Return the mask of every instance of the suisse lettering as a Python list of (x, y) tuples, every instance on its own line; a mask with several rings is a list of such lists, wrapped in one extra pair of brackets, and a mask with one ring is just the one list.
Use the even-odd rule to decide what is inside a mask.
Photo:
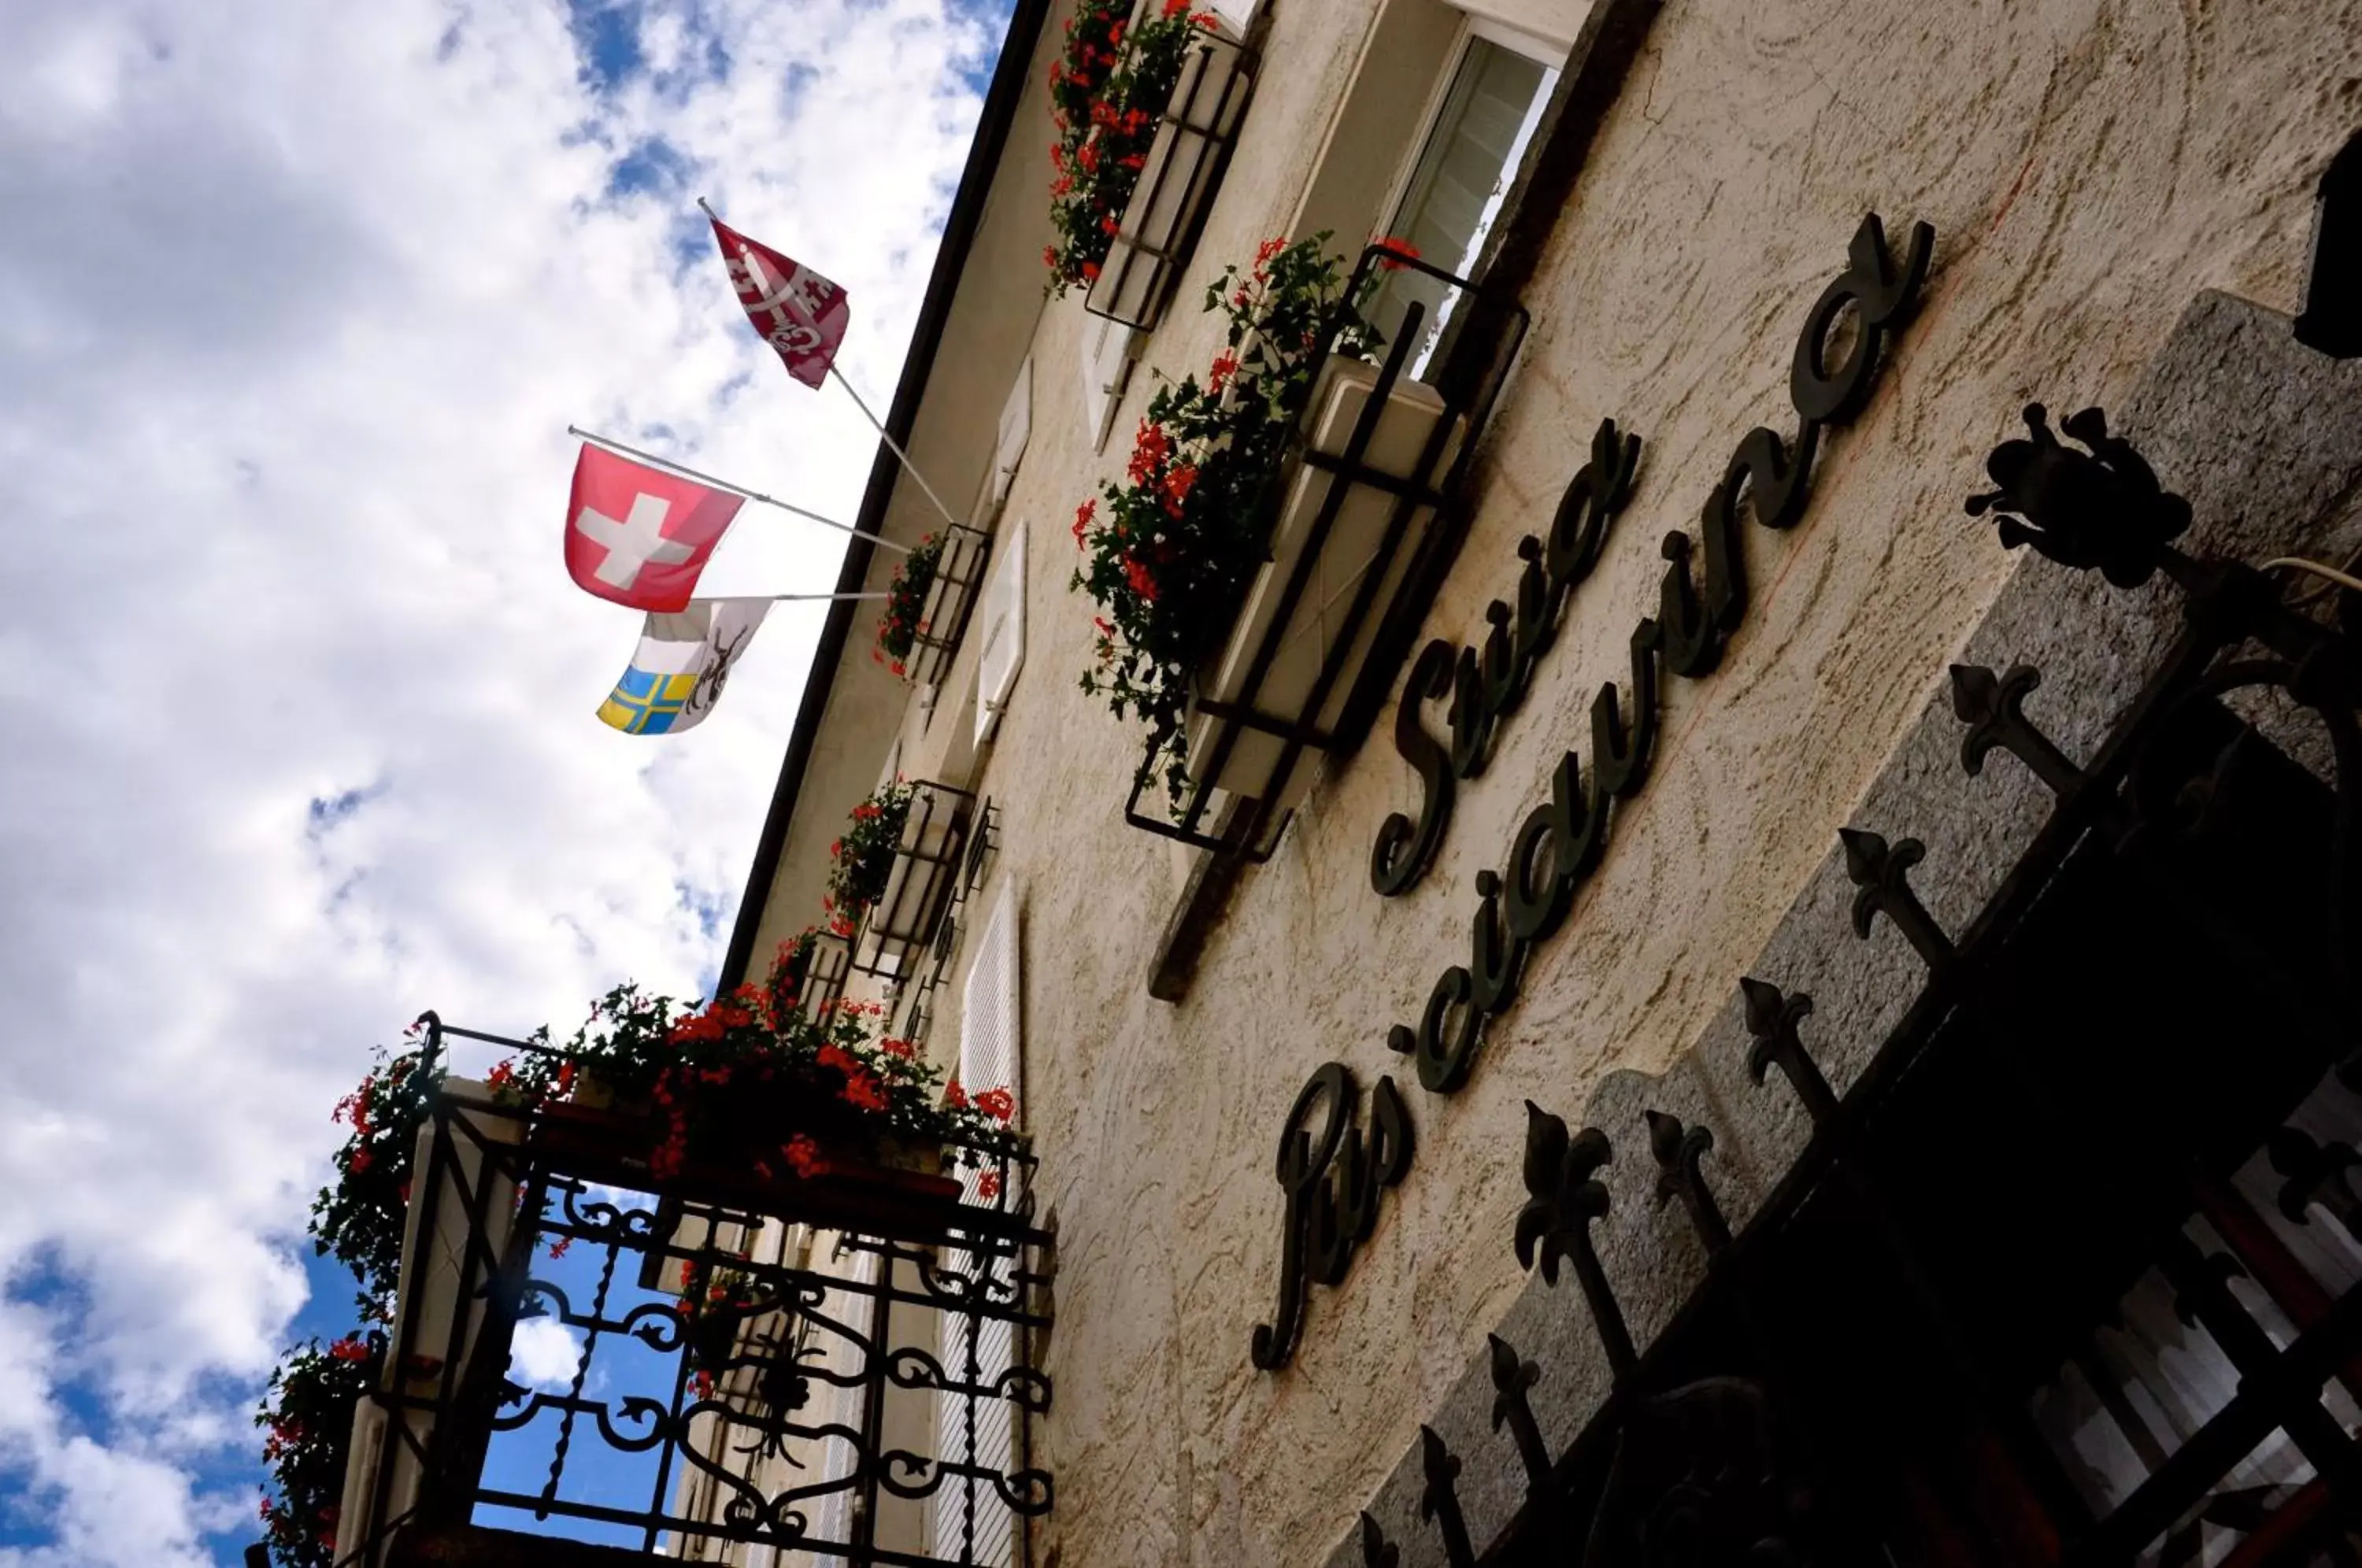
[[(1453, 648), (1441, 639), (1429, 643), (1414, 664), (1398, 702), (1395, 733), (1396, 751), (1420, 778), (1421, 801), (1416, 824), (1403, 812), (1391, 813), (1381, 824), (1371, 856), (1371, 885), (1384, 897), (1406, 892), (1422, 878), (1448, 827), (1454, 801), (1452, 780), (1479, 777), (1489, 759), (1497, 723), (1514, 711), (1528, 691), (1538, 659), (1553, 642), (1569, 595), (1595, 571), (1614, 521), (1630, 498), (1642, 447), (1639, 437), (1620, 433), (1611, 418), (1601, 423), (1593, 438), (1590, 456), (1562, 491), (1545, 544), (1528, 535), (1516, 549), (1524, 563), (1513, 607), (1495, 599), (1485, 611), (1490, 629), (1482, 648)], [(1422, 701), (1451, 694), (1449, 753), (1421, 725), (1418, 711)], [(1437, 759), (1449, 760), (1450, 772), (1441, 771)]]

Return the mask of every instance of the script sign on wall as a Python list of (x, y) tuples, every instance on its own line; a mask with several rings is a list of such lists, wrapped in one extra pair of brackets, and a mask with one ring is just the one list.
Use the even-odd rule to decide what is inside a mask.
[[(1632, 629), (1627, 687), (1604, 682), (1590, 708), (1590, 760), (1569, 748), (1552, 774), (1550, 797), (1519, 824), (1499, 869), (1477, 872), (1469, 958), (1440, 972), (1416, 1023), (1390, 1027), (1387, 1048), (1408, 1057), (1424, 1089), (1448, 1095), (1465, 1086), (1476, 1063), (1487, 1020), (1513, 1005), (1530, 949), (1557, 932), (1608, 846), (1617, 801), (1632, 800), (1646, 785), (1657, 734), (1659, 681), (1665, 673), (1697, 679), (1713, 672), (1749, 604), (1743, 519), (1783, 532), (1804, 518), (1822, 436), (1857, 418), (1873, 392), (1891, 337), (1909, 320), (1927, 272), (1936, 235), (1926, 223), (1915, 224), (1899, 261), (1891, 254), (1881, 218), (1870, 214), (1853, 236), (1847, 267), (1822, 293), (1804, 321), (1791, 362), (1790, 396), (1799, 425), (1793, 439), (1760, 425), (1742, 436), (1704, 507), (1696, 538), (1677, 530), (1665, 535), (1659, 610)], [(1630, 500), (1640, 442), (1606, 420), (1595, 436), (1589, 459), (1568, 484), (1544, 541), (1529, 535), (1517, 547), (1524, 565), (1513, 605), (1496, 599), (1485, 611), (1491, 630), (1481, 649), (1431, 641), (1414, 662), (1398, 702), (1396, 748), (1418, 775), (1423, 796), (1417, 817), (1395, 812), (1382, 825), (1371, 858), (1372, 884), (1384, 896), (1400, 895), (1422, 878), (1449, 825), (1457, 781), (1482, 774), (1498, 726), (1516, 708), (1556, 632), (1571, 593), (1595, 568), (1611, 525)], [(1274, 1322), (1254, 1329), (1253, 1364), (1273, 1371), (1292, 1359), (1309, 1282), (1337, 1284), (1374, 1226), (1380, 1196), (1407, 1175), (1413, 1147), (1408, 1114), (1390, 1077), (1380, 1080), (1366, 1143), (1357, 1126), (1359, 1096), (1341, 1062), (1318, 1068), (1290, 1112), (1275, 1165), (1286, 1204), (1279, 1305)], [(1422, 704), (1450, 696), (1447, 742), (1429, 734), (1420, 721)], [(1317, 1142), (1306, 1123), (1321, 1104), (1328, 1110)]]

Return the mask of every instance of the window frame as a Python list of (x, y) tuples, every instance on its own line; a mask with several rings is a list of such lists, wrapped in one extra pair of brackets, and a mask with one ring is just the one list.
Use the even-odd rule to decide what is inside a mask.
[(1418, 125), (1380, 204), (1373, 238), (1396, 234), (1413, 182), (1451, 99), (1451, 92), (1473, 43), (1481, 40), (1525, 56), (1543, 66), (1551, 75), (1551, 92), (1566, 63), (1566, 48), (1499, 21), (1463, 11), (1452, 43), (1431, 83), (1419, 113)]

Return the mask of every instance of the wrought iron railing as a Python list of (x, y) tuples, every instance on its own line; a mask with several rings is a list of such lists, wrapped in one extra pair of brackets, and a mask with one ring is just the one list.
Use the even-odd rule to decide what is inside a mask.
[[(1429, 330), (1423, 302), (1411, 302), (1339, 451), (1314, 450), (1304, 431), (1334, 351), (1325, 348), (1294, 410), (1290, 457), (1268, 483), (1261, 503), (1269, 536), (1304, 468), (1326, 475), (1328, 481), (1231, 696), (1193, 701), (1186, 792), (1175, 809), (1143, 808), (1142, 796), (1159, 783), (1153, 738), (1126, 801), (1125, 819), (1133, 826), (1203, 848), (1238, 852), (1259, 863), (1272, 855), (1314, 753), (1342, 754), (1359, 744), (1393, 674), (1394, 657), (1433, 591), (1427, 565), (1451, 530), (1446, 519), (1529, 322), (1523, 306), (1488, 293), (1481, 284), (1382, 246), (1370, 246), (1359, 259), (1344, 297), (1360, 299), (1374, 267), (1412, 269), (1445, 283), (1451, 318), (1440, 331)], [(1299, 610), (1323, 624), (1335, 605), (1312, 599), (1324, 551), (1356, 490), (1384, 493), (1392, 502), (1375, 547), (1356, 568), (1342, 617), (1318, 629), (1328, 640), (1318, 669), (1303, 695), (1282, 709), (1272, 706), (1264, 687), (1291, 638), (1303, 636)], [(1371, 447), (1416, 357), (1440, 367), (1434, 387), (1441, 409), (1406, 479), (1373, 465)], [(1252, 797), (1223, 790), (1219, 783), (1235, 753), (1247, 746), (1270, 748), (1266, 786)], [(1418, 540), (1411, 536), (1423, 513), (1427, 525)], [(1323, 722), (1334, 701), (1338, 718)]]
[(892, 868), (880, 897), (865, 911), (853, 943), (852, 968), (865, 974), (900, 981), (911, 976), (935, 933), (960, 878), (975, 798), (970, 792), (932, 780), (913, 783), (911, 798), (896, 846)]
[(1253, 88), (1255, 57), (1242, 42), (1219, 30), (1201, 31), (1190, 45), (1142, 170), (1085, 304), (1087, 312), (1140, 330), (1152, 329), (1160, 320), (1188, 255), (1194, 248), (1226, 166)]
[(825, 930), (816, 933), (805, 960), (804, 974), (797, 993), (797, 1011), (810, 1021), (821, 1021), (832, 1012), (842, 997), (852, 968), (853, 943), (851, 935)]
[(906, 667), (911, 680), (922, 686), (940, 686), (950, 668), (972, 616), (990, 556), (990, 535), (963, 525), (949, 525), (932, 582), (923, 600)]
[[(668, 1182), (664, 1196), (611, 1186), (613, 1169), (577, 1157), (533, 1115), (502, 1108), (475, 1086), (449, 1080), (423, 1131), (402, 1286), (385, 1380), (366, 1397), (348, 1485), (339, 1568), (427, 1562), (623, 1562), (700, 1557), (733, 1542), (846, 1562), (923, 1568), (991, 1561), (981, 1537), (998, 1529), (1004, 1541), (1052, 1504), (1051, 1477), (1023, 1462), (1023, 1422), (1049, 1408), (1051, 1384), (1031, 1361), (1035, 1334), (1046, 1327), (1038, 1256), (1048, 1237), (1032, 1224), (1032, 1157), (1013, 1136), (955, 1147), (969, 1170), (958, 1197), (890, 1195), (865, 1205), (781, 1203), (754, 1184), (703, 1190)], [(527, 1050), (546, 1047), (438, 1026), (429, 1050), (447, 1033)], [(723, 1270), (731, 1281), (723, 1303), (700, 1310)], [(978, 1431), (1019, 1434), (980, 1447)]]
[[(2060, 447), (2033, 410), (2036, 440), (1995, 465), (2003, 539), (2132, 588), (2162, 574), (2185, 596), (2181, 631), (2158, 670), (2087, 761), (2075, 761), (2022, 711), (2036, 674), (1956, 666), (1951, 683), (1966, 773), (2003, 750), (2023, 761), (2051, 796), (2050, 816), (1976, 918), (1948, 931), (1909, 884), (1924, 846), (1849, 828), (1842, 838), (1857, 936), (1884, 915), (1926, 965), (1925, 984), (1859, 1079), (1835, 1093), (1800, 1030), (1812, 999), (1744, 980), (1751, 1076), (1799, 1099), (1811, 1141), (1749, 1222), (1734, 1228), (1713, 1187), (1713, 1131), (1657, 1110), (1613, 1134), (1529, 1108), (1519, 1258), (1572, 1270), (1612, 1380), (1609, 1395), (1563, 1450), (1545, 1441), (1530, 1392), (1552, 1373), (1493, 1337), (1495, 1464), (1523, 1482), (1521, 1504), (1488, 1543), (1473, 1540), (1460, 1475), (1478, 1456), (1422, 1428), (1421, 1526), (1451, 1568), (1559, 1560), (1832, 1563), (2263, 1564), (2347, 1561), (2362, 1521), (2362, 594), (2325, 619), (2290, 604), (2266, 573), (2172, 548), (2189, 512), (2092, 412), (2066, 424), (2089, 452)], [(1601, 1173), (1636, 1144), (1709, 1259), (1703, 1282), (1641, 1351), (1591, 1231), (1612, 1203)], [(2268, 694), (2325, 735), (2326, 788), (2224, 706)], [(1377, 1518), (1362, 1515), (1362, 1561), (1378, 1568), (1398, 1560)]]

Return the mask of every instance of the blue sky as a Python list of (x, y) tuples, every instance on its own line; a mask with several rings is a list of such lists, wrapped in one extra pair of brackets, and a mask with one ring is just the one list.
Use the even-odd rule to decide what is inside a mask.
[[(875, 438), (844, 399), (790, 384), (739, 318), (692, 202), (705, 194), (739, 226), (835, 277), (855, 306), (842, 368), (877, 402), (889, 394), (1008, 10), (1005, 0), (381, 0), (359, 7), (271, 0), (14, 0), (0, 8), (0, 449), (18, 501), (4, 556), (0, 765), (0, 983), (13, 1001), (0, 1058), (0, 1568), (180, 1568), (232, 1563), (254, 1527), (254, 1397), (290, 1340), (344, 1330), (350, 1282), (312, 1258), (300, 1231), (335, 1138), (327, 1110), (419, 1010), (505, 1033), (578, 1021), (587, 999), (624, 977), (684, 994), (711, 985), (821, 621), (814, 606), (776, 611), (712, 722), (668, 740), (616, 735), (591, 716), (634, 646), (635, 618), (574, 591), (558, 563), (571, 422), (629, 436), (831, 515), (855, 510)], [(833, 580), (839, 538), (749, 508), (706, 577), (716, 593), (808, 591)]]

